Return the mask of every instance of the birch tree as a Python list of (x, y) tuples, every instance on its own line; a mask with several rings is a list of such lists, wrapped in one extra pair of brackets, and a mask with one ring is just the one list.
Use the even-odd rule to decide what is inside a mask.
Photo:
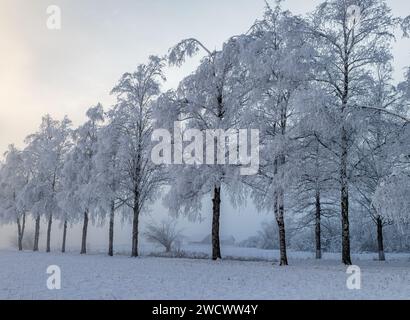
[[(372, 204), (383, 218), (395, 221), (397, 225), (407, 224), (410, 220), (410, 189), (410, 121), (401, 121), (399, 134), (391, 145), (389, 150), (394, 156), (390, 173), (389, 175), (384, 177), (378, 184), (372, 200)], [(410, 104), (410, 68), (406, 71), (405, 80), (399, 84), (398, 89), (401, 96), (399, 106), (402, 115), (402, 119), (409, 116)]]
[(120, 132), (118, 156), (118, 164), (120, 187), (122, 196), (121, 201), (132, 210), (132, 257), (138, 257), (139, 217), (149, 203), (157, 198), (162, 186), (166, 182), (166, 177), (163, 172), (163, 167), (155, 165), (151, 159), (151, 151), (153, 143), (151, 137), (153, 129), (152, 108), (153, 102), (160, 94), (160, 83), (165, 80), (163, 72), (164, 64), (163, 59), (152, 55), (146, 64), (140, 64), (134, 72), (124, 74), (111, 93), (117, 96), (117, 103), (114, 107), (112, 114), (112, 125)]
[(302, 32), (303, 21), (287, 12), (282, 10), (279, 3), (275, 8), (266, 7), (264, 18), (253, 26), (249, 35), (252, 40), (248, 44), (243, 55), (249, 70), (248, 77), (249, 85), (252, 89), (249, 104), (248, 118), (254, 126), (258, 126), (261, 130), (261, 151), (262, 161), (259, 175), (248, 182), (254, 190), (253, 195), (255, 202), (259, 208), (273, 211), (279, 230), (280, 256), (280, 265), (287, 265), (285, 226), (285, 199), (291, 185), (288, 167), (288, 160), (294, 146), (289, 134), (292, 127), (292, 118), (295, 114), (296, 98), (306, 81), (309, 70), (311, 47), (303, 38)]
[(30, 172), (25, 168), (24, 154), (13, 145), (10, 145), (7, 152), (5, 154), (5, 163), (0, 168), (0, 215), (2, 222), (13, 222), (17, 224), (17, 231), (18, 247), (19, 251), (23, 251), (23, 239), (26, 226), (26, 218), (27, 212), (26, 208), (21, 200), (21, 193), (23, 189), (27, 184), (30, 178)]
[(27, 137), (26, 142), (29, 144), (25, 150), (29, 160), (27, 164), (31, 169), (32, 178), (26, 187), (24, 193), (24, 200), (27, 204), (27, 208), (35, 216), (35, 236), (34, 251), (38, 251), (38, 246), (40, 223), (40, 218), (43, 214), (47, 220), (46, 252), (50, 252), (51, 231), (53, 220), (53, 216), (59, 216), (62, 212), (61, 208), (58, 203), (57, 195), (61, 188), (61, 179), (65, 156), (71, 145), (70, 137), (71, 131), (71, 121), (66, 117), (61, 121), (53, 120), (49, 114), (43, 117), (40, 128), (38, 132)]
[(99, 132), (98, 145), (98, 150), (94, 158), (95, 175), (93, 181), (98, 199), (97, 203), (98, 211), (102, 213), (104, 219), (107, 215), (109, 218), (109, 232), (108, 255), (113, 257), (114, 253), (114, 230), (115, 214), (117, 210), (121, 208), (125, 204), (122, 200), (123, 196), (121, 193), (121, 173), (119, 165), (119, 152), (121, 132), (115, 124), (114, 116), (115, 112), (108, 112), (106, 117), (108, 122)]
[(374, 78), (368, 86), (369, 104), (378, 108), (373, 111), (369, 111), (366, 115), (367, 119), (362, 131), (358, 132), (358, 141), (357, 145), (353, 151), (357, 154), (357, 164), (355, 164), (355, 173), (353, 177), (353, 184), (357, 193), (355, 197), (359, 202), (368, 212), (377, 229), (377, 242), (378, 246), (379, 260), (384, 261), (385, 259), (383, 235), (383, 230), (384, 226), (391, 224), (392, 220), (382, 216), (373, 203), (373, 198), (375, 195), (378, 185), (392, 173), (398, 155), (395, 146), (397, 139), (399, 139), (402, 131), (402, 121), (387, 113), (383, 113), (383, 110), (392, 110), (398, 114), (400, 113), (401, 94), (392, 83), (392, 67), (389, 62), (376, 67)]
[[(74, 215), (79, 215), (83, 219), (81, 249), (80, 254), (86, 254), (87, 250), (87, 236), (89, 220), (97, 201), (97, 196), (94, 191), (93, 178), (95, 172), (93, 159), (97, 151), (98, 141), (98, 133), (100, 126), (104, 119), (103, 114), (103, 108), (101, 104), (97, 104), (96, 106), (92, 107), (87, 110), (87, 121), (73, 132), (74, 147), (69, 154), (65, 162), (64, 170), (65, 182), (65, 187), (60, 199), (64, 204), (64, 209)], [(65, 236), (66, 232), (64, 230), (63, 237), (63, 243), (65, 243)]]
[[(317, 69), (314, 79), (334, 95), (334, 102), (329, 107), (339, 114), (339, 127), (334, 129), (338, 131), (338, 137), (332, 147), (339, 154), (339, 175), (342, 230), (342, 262), (351, 265), (350, 248), (349, 203), (349, 177), (351, 173), (350, 150), (355, 139), (354, 126), (360, 118), (359, 109), (369, 107), (362, 103), (361, 98), (365, 90), (366, 78), (372, 65), (385, 62), (389, 55), (389, 45), (394, 38), (393, 29), (400, 24), (400, 20), (393, 17), (391, 11), (383, 0), (350, 1), (342, 0), (335, 0), (322, 3), (311, 16), (309, 32), (315, 39), (316, 46), (319, 50), (316, 62)], [(360, 11), (357, 16), (353, 11)]]
[[(225, 151), (226, 136), (217, 134), (222, 132), (234, 134), (240, 127), (245, 95), (242, 91), (243, 70), (239, 68), (240, 37), (235, 37), (224, 43), (222, 50), (211, 51), (196, 39), (187, 39), (182, 41), (170, 50), (169, 57), (169, 64), (180, 66), (186, 59), (202, 50), (206, 54), (196, 71), (181, 82), (177, 91), (172, 94), (168, 94), (168, 98), (162, 101), (163, 106), (161, 118), (169, 123), (167, 128), (174, 126), (168, 120), (172, 119), (181, 123), (181, 127), (175, 128), (174, 149), (182, 152), (182, 140), (189, 141), (193, 139), (201, 145), (206, 142), (207, 146), (212, 145), (212, 154), (206, 156), (210, 163), (204, 161), (204, 150), (190, 150), (191, 154), (184, 155), (184, 159), (174, 158), (174, 166), (170, 167), (171, 175), (176, 180), (166, 197), (165, 202), (174, 214), (183, 213), (193, 219), (199, 218), (202, 205), (202, 199), (206, 196), (212, 195), (212, 260), (222, 259), (220, 244), (220, 223), (222, 192), (225, 190), (231, 196), (232, 204), (241, 199), (241, 188), (238, 167), (234, 165), (229, 165), (229, 152), (215, 153), (215, 143)], [(211, 131), (216, 135), (209, 135)]]
[(322, 258), (322, 234), (323, 218), (328, 219), (334, 216), (337, 202), (335, 196), (337, 189), (337, 184), (335, 178), (337, 171), (337, 160), (334, 154), (323, 146), (320, 142), (326, 137), (331, 136), (335, 121), (326, 110), (327, 96), (324, 92), (310, 85), (299, 99), (297, 113), (297, 121), (291, 136), (292, 140), (296, 141), (296, 148), (289, 160), (290, 164), (291, 174), (295, 176), (295, 182), (292, 187), (291, 194), (290, 209), (295, 216), (296, 220), (301, 227), (314, 226), (316, 256), (317, 260)]

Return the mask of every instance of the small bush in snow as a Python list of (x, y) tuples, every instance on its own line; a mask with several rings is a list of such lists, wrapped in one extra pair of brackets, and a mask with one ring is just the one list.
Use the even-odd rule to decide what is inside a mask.
[(165, 220), (158, 224), (154, 222), (149, 223), (144, 234), (148, 241), (157, 245), (165, 247), (166, 253), (170, 252), (174, 249), (178, 250), (179, 249), (182, 237), (181, 231), (177, 229), (177, 225), (175, 220)]

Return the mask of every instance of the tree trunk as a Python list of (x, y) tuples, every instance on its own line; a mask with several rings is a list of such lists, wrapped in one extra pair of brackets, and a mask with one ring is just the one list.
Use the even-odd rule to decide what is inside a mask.
[(88, 215), (88, 211), (87, 209), (84, 213), (83, 227), (82, 234), (82, 239), (81, 250), (80, 254), (86, 254), (87, 251), (86, 246), (87, 237), (88, 223), (89, 220)]
[(315, 230), (316, 250), (316, 259), (320, 259), (322, 258), (321, 239), (321, 196), (320, 191), (316, 191), (316, 201), (315, 222)]
[(379, 260), (381, 261), (385, 261), (384, 245), (383, 240), (383, 222), (381, 217), (379, 215), (377, 218), (377, 234), (378, 248)]
[(22, 220), (21, 222), (20, 217), (17, 218), (18, 234), (18, 247), (19, 251), (22, 251), (23, 249), (23, 240), (25, 227), (25, 223), (26, 217), (25, 212), (22, 216)]
[(109, 226), (109, 245), (108, 254), (109, 256), (113, 256), (113, 250), (114, 232), (114, 220), (115, 206), (114, 202), (112, 202), (111, 207), (110, 217)]
[(341, 167), (341, 204), (342, 226), (342, 262), (346, 265), (351, 265), (350, 249), (349, 212), (349, 202), (348, 181), (347, 172), (348, 150), (348, 139), (346, 130), (343, 126), (342, 131), (342, 144)]
[(66, 243), (67, 227), (67, 220), (64, 221), (63, 232), (62, 249), (62, 253), (65, 253), (66, 249)]
[(138, 235), (139, 215), (139, 209), (138, 207), (134, 207), (133, 212), (133, 221), (132, 240), (132, 257), (138, 257)]
[(22, 217), (23, 217), (23, 220), (21, 232), (21, 240), (23, 240), (25, 231), (26, 223), (26, 213), (24, 213)]
[(352, 265), (350, 253), (349, 206), (349, 199), (348, 176), (347, 168), (348, 164), (348, 151), (349, 147), (348, 142), (348, 133), (345, 124), (346, 120), (346, 111), (348, 107), (350, 75), (349, 64), (349, 54), (347, 48), (345, 48), (344, 71), (343, 69), (344, 83), (344, 87), (342, 96), (341, 117), (342, 128), (341, 129), (341, 151), (340, 172), (341, 194), (341, 209), (342, 231), (342, 262), (346, 265)]
[(140, 207), (139, 198), (139, 191), (136, 189), (134, 192), (134, 198), (133, 215), (133, 219), (132, 240), (132, 252), (131, 256), (134, 257), (138, 257), (138, 235)]
[(286, 246), (285, 226), (284, 217), (284, 193), (282, 189), (280, 188), (281, 189), (277, 192), (276, 199), (276, 207), (277, 205), (276, 214), (276, 218), (278, 226), (279, 232), (280, 255), (280, 266), (287, 266), (288, 264)]
[(50, 252), (51, 251), (50, 249), (51, 235), (52, 219), (52, 214), (50, 214), (48, 222), (47, 233), (47, 239), (46, 248), (46, 252)]
[[(284, 191), (281, 186), (277, 186), (274, 192), (274, 212), (276, 220), (278, 225), (279, 235), (280, 259), (280, 266), (288, 266), (286, 247), (286, 241), (285, 226), (284, 215), (285, 211), (284, 204)], [(284, 177), (283, 175), (283, 171), (279, 172), (279, 167), (282, 167), (286, 162), (285, 156), (281, 155), (276, 157), (274, 161), (274, 173), (276, 177), (279, 173), (282, 181)], [(285, 122), (283, 119), (282, 130), (282, 135), (286, 134), (285, 133)]]
[(39, 214), (36, 218), (35, 225), (35, 231), (34, 244), (33, 251), (38, 251), (39, 249), (39, 244), (40, 226), (40, 217)]
[(213, 208), (212, 231), (212, 259), (214, 260), (221, 259), (220, 240), (219, 230), (220, 228), (220, 215), (221, 193), (221, 187), (219, 186), (215, 186), (214, 189), (214, 196), (212, 200), (213, 204)]
[(18, 250), (21, 251), (23, 250), (22, 243), (21, 230), (21, 226), (20, 219), (18, 216), (17, 220), (17, 224), (18, 240)]

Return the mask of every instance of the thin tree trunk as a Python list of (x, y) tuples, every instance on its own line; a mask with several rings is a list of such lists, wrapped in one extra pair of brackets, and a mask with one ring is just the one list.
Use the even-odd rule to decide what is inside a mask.
[(39, 249), (39, 244), (40, 226), (40, 217), (39, 214), (36, 218), (35, 225), (35, 233), (34, 242), (33, 251), (38, 251)]
[(383, 222), (381, 217), (379, 215), (377, 218), (377, 234), (378, 248), (379, 260), (381, 261), (385, 261), (384, 245), (383, 240)]
[(132, 240), (132, 252), (131, 256), (134, 257), (138, 257), (138, 235), (139, 215), (139, 209), (138, 207), (134, 207), (133, 212), (133, 221)]
[[(284, 215), (285, 211), (284, 204), (284, 192), (283, 188), (279, 185), (274, 192), (274, 212), (276, 220), (278, 225), (279, 235), (280, 261), (280, 266), (284, 266), (288, 265), (287, 255), (286, 248), (286, 239), (285, 226)], [(282, 155), (279, 156), (274, 159), (274, 174), (277, 176), (279, 172), (279, 166), (283, 166), (285, 163), (285, 157)], [(283, 120), (282, 127), (282, 135), (286, 134), (285, 133), (285, 120)], [(283, 172), (280, 172), (281, 179), (283, 180)]]
[(87, 250), (86, 248), (87, 244), (86, 242), (87, 240), (88, 220), (89, 221), (88, 215), (88, 211), (87, 209), (84, 213), (83, 227), (82, 234), (82, 239), (81, 250), (80, 254), (86, 254)]
[(116, 203), (112, 202), (111, 207), (110, 217), (109, 226), (109, 245), (108, 254), (109, 256), (113, 256), (114, 252), (113, 251), (114, 233), (114, 220), (115, 208), (115, 204)]
[[(212, 260), (216, 261), (218, 259), (222, 259), (221, 255), (220, 242), (220, 216), (221, 194), (221, 185), (220, 180), (214, 187), (214, 192), (212, 200), (213, 205), (212, 224), (212, 229), (211, 233), (212, 241)], [(218, 120), (218, 124), (223, 120), (225, 112), (224, 109), (224, 98), (222, 90), (217, 86), (218, 92), (217, 100), (218, 104), (218, 114), (217, 112)], [(218, 155), (214, 154), (214, 163), (217, 164), (217, 156)]]
[(288, 264), (287, 256), (286, 243), (285, 227), (284, 214), (284, 193), (282, 189), (280, 188), (279, 192), (277, 194), (277, 214), (276, 218), (278, 226), (279, 232), (280, 255), (280, 266), (287, 266)]
[(319, 189), (316, 193), (316, 201), (315, 222), (315, 230), (316, 250), (316, 259), (320, 259), (322, 258), (321, 239), (321, 195)]
[(51, 236), (52, 220), (52, 214), (50, 214), (48, 222), (47, 233), (47, 239), (46, 248), (46, 252), (50, 252), (51, 251), (50, 248)]
[(21, 233), (21, 237), (23, 241), (25, 231), (26, 223), (26, 214), (25, 212), (22, 216), (23, 217), (22, 220), (23, 218)]
[(347, 177), (347, 166), (348, 148), (347, 133), (344, 127), (342, 130), (342, 146), (341, 169), (341, 204), (342, 226), (342, 260), (345, 265), (351, 265), (350, 246), (349, 208), (348, 178)]
[(67, 220), (64, 221), (63, 232), (62, 249), (62, 253), (65, 253), (66, 249), (66, 243), (67, 227)]
[(18, 234), (18, 247), (19, 251), (22, 251), (23, 249), (23, 240), (25, 227), (25, 223), (26, 217), (25, 212), (22, 216), (22, 220), (21, 222), (20, 217), (17, 218)]
[(345, 125), (346, 117), (346, 111), (348, 107), (350, 75), (349, 56), (348, 50), (345, 48), (344, 70), (344, 85), (342, 98), (341, 115), (341, 122), (343, 123), (341, 131), (341, 154), (340, 171), (341, 193), (341, 208), (342, 230), (342, 262), (346, 265), (352, 265), (350, 253), (350, 237), (349, 214), (349, 201), (348, 178), (347, 165), (348, 167), (348, 133)]
[(213, 208), (212, 231), (212, 259), (214, 260), (221, 259), (220, 240), (219, 229), (220, 231), (220, 215), (221, 193), (221, 187), (219, 186), (215, 186), (214, 189), (214, 196), (212, 200), (213, 204)]
[(21, 229), (20, 219), (18, 216), (17, 220), (17, 224), (18, 240), (18, 250), (21, 251), (23, 250), (22, 246)]
[(140, 211), (139, 194), (138, 190), (136, 189), (134, 193), (134, 198), (133, 215), (133, 219), (132, 240), (132, 252), (131, 256), (134, 257), (138, 257), (138, 241), (139, 215)]

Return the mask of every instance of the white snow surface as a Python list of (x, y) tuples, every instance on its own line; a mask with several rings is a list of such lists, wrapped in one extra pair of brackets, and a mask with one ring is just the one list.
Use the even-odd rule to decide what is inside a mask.
[[(109, 257), (102, 254), (81, 255), (73, 253), (62, 254), (58, 253), (42, 253), (7, 251), (0, 251), (0, 299), (152, 299), (156, 300), (185, 299), (203, 300), (250, 299), (274, 300), (292, 299), (410, 299), (410, 261), (408, 255), (390, 255), (388, 262), (374, 261), (372, 257), (355, 255), (355, 263), (361, 268), (362, 280), (362, 290), (348, 290), (346, 284), (347, 277), (346, 267), (331, 255), (321, 261), (310, 258), (308, 254), (290, 253), (290, 267), (281, 267), (274, 263), (266, 261), (246, 261), (224, 260), (215, 262), (203, 259), (188, 259), (145, 257), (133, 258), (122, 256)], [(49, 265), (58, 265), (61, 270), (61, 290), (48, 290), (46, 283), (49, 276), (45, 271)]]

